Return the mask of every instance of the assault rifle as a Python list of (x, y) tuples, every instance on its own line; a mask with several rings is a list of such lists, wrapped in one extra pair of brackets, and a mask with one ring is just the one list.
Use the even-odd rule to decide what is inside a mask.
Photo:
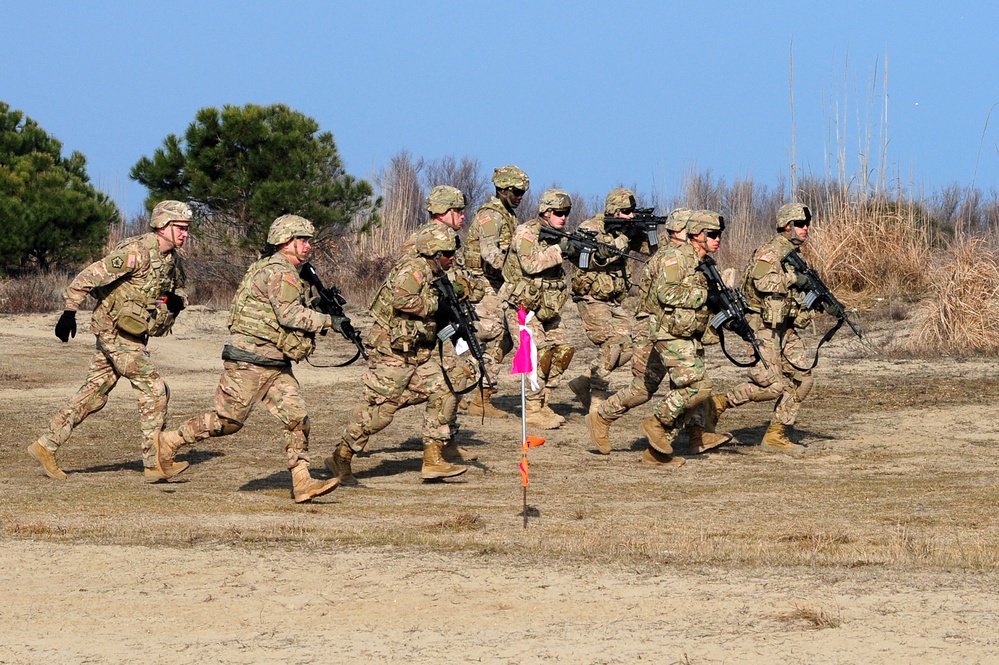
[[(760, 362), (769, 370), (769, 365), (761, 354), (760, 343), (746, 317), (748, 306), (742, 293), (736, 289), (728, 287), (724, 282), (713, 258), (709, 255), (705, 255), (696, 269), (703, 273), (707, 279), (709, 287), (709, 300), (717, 299), (717, 311), (710, 321), (710, 325), (718, 331), (722, 349), (728, 359), (736, 365), (742, 367), (748, 367)], [(734, 359), (725, 348), (722, 326), (727, 323), (730, 329), (753, 347), (755, 359), (750, 363), (742, 363)]]
[[(443, 272), (432, 281), (439, 295), (437, 314), (438, 329), (437, 336), (441, 343), (451, 339), (456, 351), (460, 356), (463, 341), (479, 366), (480, 378), (477, 384), (481, 386), (485, 382), (492, 386), (484, 361), (485, 351), (476, 336), (475, 321), (479, 319), (474, 308), (468, 298), (459, 298), (446, 272)], [(451, 385), (446, 371), (444, 377), (450, 388), (457, 394), (463, 394), (473, 389), (474, 385), (462, 391), (455, 391)]]
[(578, 248), (578, 267), (584, 270), (589, 267), (590, 260), (595, 253), (601, 252), (626, 258), (632, 258), (645, 263), (646, 259), (632, 256), (630, 253), (623, 251), (612, 245), (600, 242), (595, 239), (597, 231), (588, 229), (578, 229), (570, 234), (542, 224), (540, 234), (540, 240), (554, 240), (558, 238), (567, 239)]
[(357, 349), (355, 355), (348, 361), (337, 366), (346, 366), (356, 361), (359, 357), (368, 358), (360, 333), (352, 326), (342, 307), (347, 301), (335, 286), (325, 287), (314, 267), (310, 263), (306, 262), (300, 265), (300, 275), (317, 293), (318, 297), (314, 303), (322, 313), (329, 315), (345, 339), (354, 343)]
[(795, 249), (786, 255), (782, 260), (783, 264), (792, 268), (799, 274), (804, 275), (808, 280), (807, 292), (804, 299), (804, 303), (807, 309), (813, 310), (822, 307), (825, 312), (839, 319), (837, 329), (845, 322), (858, 337), (862, 339), (862, 335), (860, 331), (849, 318), (845, 307), (834, 295), (823, 282), (816, 271), (807, 265), (799, 250)]
[(658, 226), (667, 222), (667, 217), (654, 215), (654, 208), (635, 208), (633, 219), (625, 219), (608, 215), (604, 216), (604, 228), (609, 233), (622, 230), (631, 241), (646, 240), (649, 246), (650, 252), (654, 253), (658, 247)]

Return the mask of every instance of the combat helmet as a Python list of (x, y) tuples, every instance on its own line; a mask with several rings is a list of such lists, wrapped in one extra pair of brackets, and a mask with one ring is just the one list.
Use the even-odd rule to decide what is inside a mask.
[(459, 243), (457, 235), (453, 229), (441, 224), (432, 223), (425, 226), (418, 232), (415, 241), (415, 250), (421, 255), (427, 257), (433, 257), (440, 252), (455, 252)]
[(492, 178), (493, 183), (497, 189), (515, 188), (526, 191), (529, 189), (530, 182), (527, 174), (517, 166), (511, 165), (495, 168)]
[(811, 214), (808, 207), (800, 203), (790, 203), (782, 206), (778, 211), (777, 216), (776, 227), (778, 231), (783, 230), (790, 224), (796, 221), (802, 221), (811, 222)]
[(446, 185), (439, 185), (432, 188), (426, 199), (425, 206), (428, 212), (432, 214), (444, 214), (453, 209), (464, 209), (466, 205), (463, 193), (458, 189), (452, 186)]
[(549, 189), (542, 194), (539, 200), (539, 214), (543, 213), (549, 210), (567, 210), (571, 209), (571, 199), (569, 195), (566, 191), (558, 189)]
[(633, 191), (625, 188), (615, 188), (610, 191), (607, 196), (605, 202), (605, 214), (613, 214), (623, 210), (634, 209), (636, 205), (635, 195)]
[(287, 214), (279, 217), (273, 222), (269, 230), (266, 242), (271, 245), (278, 246), (282, 245), (296, 238), (312, 238), (315, 234), (315, 230), (313, 224), (308, 220), (297, 215)]
[(723, 231), (725, 227), (724, 218), (718, 213), (708, 210), (697, 210), (690, 213), (686, 225), (688, 237), (693, 236), (706, 229)]
[(190, 223), (194, 214), (189, 204), (174, 200), (165, 200), (158, 203), (154, 208), (151, 214), (149, 225), (151, 229), (158, 229), (163, 228), (173, 221), (178, 221)]
[(688, 219), (694, 211), (688, 208), (678, 207), (669, 214), (664, 225), (667, 230), (671, 232), (681, 231), (686, 229)]

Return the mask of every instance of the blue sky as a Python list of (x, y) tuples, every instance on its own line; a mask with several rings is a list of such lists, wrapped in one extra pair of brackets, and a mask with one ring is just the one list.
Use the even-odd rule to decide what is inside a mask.
[[(0, 99), (30, 116), (71, 150), (84, 152), (92, 180), (130, 214), (140, 210), (146, 190), (127, 178), (138, 158), (151, 155), (169, 133), (182, 135), (198, 109), (208, 106), (283, 103), (316, 119), (323, 130), (332, 131), (350, 173), (367, 178), (401, 150), (431, 159), (448, 155), (477, 157), (485, 170), (511, 162), (523, 167), (539, 188), (555, 184), (594, 197), (621, 183), (664, 198), (676, 194), (686, 170), (708, 171), (729, 181), (747, 178), (771, 187), (789, 174), (793, 137), (799, 172), (835, 176), (843, 153), (849, 177), (860, 171), (859, 155), (870, 155), (870, 171), (884, 170), (916, 194), (928, 195), (951, 183), (992, 191), (999, 175), (999, 111), (986, 123), (999, 98), (999, 48), (993, 35), (999, 22), (999, 5), (982, 2), (671, 2), (395, 2), (342, 0), (325, 2), (58, 2), (4, 2), (0, 14)], [(793, 60), (794, 133), (790, 102)]]

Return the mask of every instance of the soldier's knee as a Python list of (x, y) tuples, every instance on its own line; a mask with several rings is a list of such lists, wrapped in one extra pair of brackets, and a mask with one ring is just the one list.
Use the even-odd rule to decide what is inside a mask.
[(224, 416), (220, 416), (216, 413), (212, 413), (210, 418), (209, 429), (209, 435), (212, 437), (219, 437), (231, 435), (239, 431), (243, 425), (242, 423)]
[(713, 383), (709, 380), (705, 379), (694, 383), (686, 388), (687, 395), (684, 406), (685, 410), (691, 410), (697, 407), (706, 401), (712, 395)]
[(557, 345), (552, 348), (549, 372), (545, 372), (548, 374), (552, 372), (563, 373), (569, 366), (574, 355), (575, 349), (569, 345)]
[(287, 427), (288, 431), (295, 432), (303, 434), (307, 439), (311, 428), (309, 416), (305, 415), (301, 419), (289, 422)]

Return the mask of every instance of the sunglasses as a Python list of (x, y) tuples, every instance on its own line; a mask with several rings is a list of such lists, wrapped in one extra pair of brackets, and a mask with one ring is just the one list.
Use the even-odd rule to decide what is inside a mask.
[(448, 258), (452, 258), (455, 256), (456, 252), (455, 250), (445, 250), (447, 251), (442, 251), (440, 252), (441, 256)]
[(722, 234), (722, 230), (709, 230), (707, 229), (703, 231), (707, 238), (715, 239), (719, 239)]
[(619, 213), (624, 215), (631, 214), (635, 212), (635, 208), (630, 208), (626, 209), (623, 209), (619, 211)]
[(810, 221), (808, 220), (797, 220), (793, 222), (794, 227), (803, 228), (811, 226), (810, 225)]
[(512, 193), (513, 195), (522, 197), (526, 192), (526, 190), (514, 187), (510, 187), (509, 189)]
[(552, 215), (560, 217), (566, 217), (570, 214), (571, 210), (553, 210), (551, 211)]

